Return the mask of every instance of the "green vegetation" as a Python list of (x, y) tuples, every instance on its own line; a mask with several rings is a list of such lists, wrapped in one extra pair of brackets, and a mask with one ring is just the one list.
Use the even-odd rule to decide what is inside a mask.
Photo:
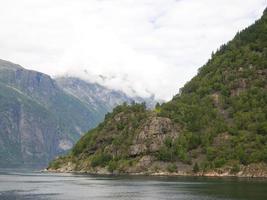
[(193, 167), (193, 171), (194, 173), (198, 173), (200, 170), (198, 163), (195, 163)]
[(92, 156), (91, 165), (92, 167), (101, 166), (102, 166), (102, 167), (107, 165), (112, 159), (112, 156), (104, 153), (102, 153)]
[(168, 168), (166, 169), (171, 173), (173, 173), (177, 171), (177, 166), (174, 164), (169, 164)]
[(190, 136), (189, 134), (187, 135), (182, 135), (176, 139), (174, 141), (173, 139), (169, 137), (165, 140), (164, 144), (160, 149), (157, 155), (157, 158), (162, 161), (169, 161), (167, 162), (179, 161), (179, 160), (185, 163), (191, 164), (191, 161), (188, 156), (187, 152), (189, 151), (190, 147), (189, 140), (190, 139), (185, 136)]
[(235, 174), (239, 172), (240, 171), (240, 167), (239, 164), (235, 163), (233, 166), (232, 170), (231, 171), (232, 174)]
[[(106, 114), (104, 122), (100, 124), (97, 128), (90, 131), (82, 137), (74, 147), (72, 151), (73, 155), (78, 155), (83, 152), (85, 152), (88, 148), (92, 149), (100, 140), (106, 144), (112, 144), (118, 148), (117, 150), (127, 149), (131, 142), (134, 132), (140, 125), (147, 115), (146, 108), (145, 104), (138, 104), (134, 103), (131, 105), (127, 105), (126, 103), (122, 105), (115, 108), (112, 113)], [(107, 135), (106, 133), (110, 133)]]
[[(258, 21), (254, 25), (237, 34), (234, 40), (223, 46), (215, 53), (205, 66), (200, 69), (198, 75), (185, 85), (177, 96), (170, 102), (163, 104), (160, 108), (159, 116), (168, 117), (183, 126), (184, 137), (187, 138), (181, 146), (180, 152), (188, 152), (188, 146), (190, 142), (193, 148), (202, 147), (207, 156), (207, 161), (206, 165), (217, 168), (221, 167), (231, 160), (237, 160), (242, 164), (246, 165), (252, 163), (266, 161), (267, 135), (267, 92), (266, 88), (267, 84), (267, 13)], [(213, 141), (222, 133), (227, 133), (226, 136), (230, 139), (221, 138), (224, 142), (223, 146)]]
[[(244, 166), (254, 163), (267, 163), (267, 34), (267, 12), (264, 16), (252, 26), (237, 34), (233, 40), (220, 48), (204, 66), (200, 68), (198, 74), (181, 89), (180, 93), (170, 101), (161, 105), (157, 104), (154, 112), (146, 111), (145, 105), (135, 104), (130, 106), (125, 104), (114, 109), (112, 113), (107, 114), (104, 122), (83, 137), (73, 149), (72, 154), (81, 161), (86, 158), (92, 159), (92, 166), (108, 166), (109, 171), (120, 170), (130, 166), (144, 155), (148, 155), (154, 158), (157, 165), (153, 166), (156, 171), (160, 171), (161, 163), (165, 163), (169, 172), (177, 172), (177, 163), (183, 163), (191, 166), (192, 171), (196, 173), (230, 166), (231, 173), (236, 173), (240, 171), (240, 165)], [(154, 140), (162, 144), (156, 152), (142, 151), (141, 154), (129, 156), (129, 148), (133, 141), (136, 134), (140, 133), (144, 144), (150, 144), (154, 141), (146, 141), (144, 134), (150, 127), (144, 123), (149, 121), (153, 112), (153, 117), (162, 119), (161, 129), (155, 128)], [(172, 130), (164, 131), (165, 127), (172, 127)], [(136, 148), (143, 149), (142, 145), (137, 144)], [(141, 170), (148, 170), (144, 166)], [(164, 141), (157, 138), (164, 138)], [(170, 134), (166, 137), (162, 135)], [(108, 155), (112, 151), (112, 156)]]
[[(130, 145), (131, 145), (134, 135), (136, 131), (144, 121), (148, 115), (145, 104), (137, 104), (133, 102), (131, 106), (125, 103), (115, 108), (112, 113), (106, 114), (104, 122), (102, 123), (96, 128), (90, 131), (81, 138), (77, 143), (72, 150), (71, 155), (75, 157), (85, 158), (89, 158), (91, 161), (91, 167), (95, 167), (99, 166), (101, 167), (108, 166), (109, 171), (119, 170), (123, 168), (128, 165), (131, 165), (131, 159), (128, 154)], [(104, 148), (110, 144), (111, 149), (106, 149)]]

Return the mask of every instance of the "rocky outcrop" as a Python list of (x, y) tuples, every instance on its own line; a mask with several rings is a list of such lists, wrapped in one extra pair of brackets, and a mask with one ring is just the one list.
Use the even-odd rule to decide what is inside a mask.
[(132, 156), (136, 156), (153, 153), (157, 152), (163, 144), (167, 137), (173, 138), (174, 139), (178, 137), (179, 135), (179, 130), (178, 126), (173, 123), (170, 119), (161, 117), (151, 117), (141, 128), (139, 132), (136, 135), (130, 148), (129, 154)]

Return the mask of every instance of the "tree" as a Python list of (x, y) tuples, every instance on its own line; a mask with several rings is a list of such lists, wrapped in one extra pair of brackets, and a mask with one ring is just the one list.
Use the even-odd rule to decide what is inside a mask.
[(193, 171), (194, 173), (198, 173), (200, 171), (198, 163), (195, 163), (193, 167)]

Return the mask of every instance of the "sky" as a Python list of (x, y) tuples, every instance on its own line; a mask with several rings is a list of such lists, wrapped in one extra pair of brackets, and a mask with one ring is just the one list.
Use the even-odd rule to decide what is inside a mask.
[(212, 51), (216, 51), (220, 46), (233, 38), (236, 32), (241, 30), (250, 25), (261, 16), (263, 11), (267, 5), (267, 0), (155, 0), (7, 0), (0, 0), (0, 22), (1, 26), (0, 37), (0, 58), (19, 64), (26, 68), (44, 72), (54, 77), (61, 76), (74, 76), (93, 82), (97, 82), (112, 89), (122, 90), (132, 96), (136, 95), (147, 97), (153, 94), (159, 99), (170, 100), (184, 84), (197, 74), (197, 70), (210, 58)]

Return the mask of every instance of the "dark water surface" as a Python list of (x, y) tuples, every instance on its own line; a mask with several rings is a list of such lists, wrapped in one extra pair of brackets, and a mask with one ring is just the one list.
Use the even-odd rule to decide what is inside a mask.
[(136, 177), (122, 176), (95, 176), (68, 174), (60, 174), (33, 172), (26, 170), (0, 170), (0, 200), (92, 200), (102, 200), (106, 199), (117, 200), (170, 200), (233, 200), (241, 199), (246, 200), (267, 200), (267, 179), (239, 179), (235, 178), (231, 179), (205, 178), (179, 177), (174, 178), (160, 177), (148, 177), (140, 176)]

